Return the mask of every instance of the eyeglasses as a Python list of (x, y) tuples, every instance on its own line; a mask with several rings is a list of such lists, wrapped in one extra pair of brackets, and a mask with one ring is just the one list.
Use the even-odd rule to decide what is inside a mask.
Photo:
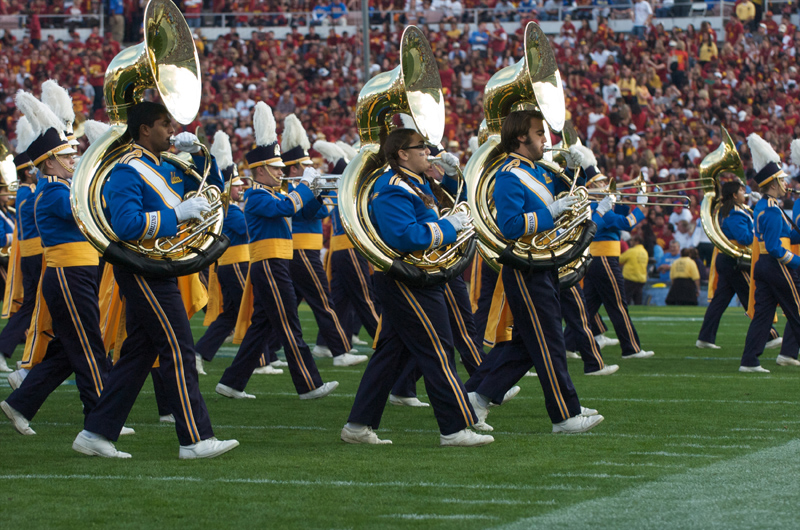
[(414, 146), (410, 146), (402, 148), (402, 150), (421, 149), (429, 149), (428, 145), (424, 143), (419, 144)]

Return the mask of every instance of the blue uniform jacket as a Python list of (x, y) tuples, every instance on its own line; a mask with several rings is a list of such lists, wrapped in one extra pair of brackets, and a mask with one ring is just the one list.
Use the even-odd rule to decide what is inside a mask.
[[(310, 214), (310, 208), (305, 207), (292, 217), (292, 224), (293, 244), (295, 249), (311, 249), (318, 250), (322, 248), (322, 220), (330, 215), (333, 207), (333, 200), (329, 197), (325, 195), (321, 195), (317, 201), (321, 201), (321, 206), (315, 213)], [(294, 191), (295, 186), (290, 186), (290, 191)]]
[(450, 222), (439, 219), (438, 209), (425, 207), (421, 194), (433, 196), (425, 178), (401, 167), (410, 184), (406, 183), (391, 169), (379, 177), (375, 183), (370, 201), (372, 218), (381, 237), (388, 246), (399, 252), (411, 252), (430, 249), (452, 243), (457, 240), (457, 233)]
[(787, 249), (781, 239), (789, 239), (793, 230), (791, 226), (782, 214), (779, 203), (773, 198), (765, 196), (759, 200), (754, 209), (754, 230), (759, 242), (763, 243), (763, 248), (775, 259), (793, 269), (800, 267), (800, 258)]
[(749, 213), (739, 206), (734, 206), (727, 217), (723, 219), (721, 226), (722, 232), (729, 240), (737, 242), (741, 245), (748, 246), (752, 244), (754, 231), (753, 220)]
[(2, 221), (2, 232), (5, 236), (4, 246), (8, 246), (12, 243), (15, 224), (14, 216), (9, 214), (5, 214), (0, 210), (0, 221)]
[(273, 189), (255, 182), (244, 194), (244, 211), (249, 238), (251, 262), (274, 258), (292, 259), (293, 253), (292, 236), (290, 218), (302, 210), (306, 210), (304, 214), (312, 218), (322, 205), (314, 196), (313, 192), (304, 184), (298, 185), (289, 195), (284, 195)]
[(230, 247), (247, 244), (249, 243), (247, 231), (247, 226), (244, 214), (242, 210), (237, 204), (231, 203), (228, 207), (227, 213), (223, 221), (222, 233), (230, 239)]
[(39, 234), (35, 219), (34, 207), (36, 187), (32, 184), (21, 184), (17, 192), (15, 205), (16, 204), (17, 215), (18, 239), (21, 241), (38, 238)]
[[(137, 144), (133, 144), (129, 150), (112, 170), (103, 192), (105, 207), (115, 233), (120, 240), (135, 240), (174, 236), (179, 228), (174, 208), (180, 203), (187, 192), (197, 190), (199, 183), (193, 178), (187, 175), (179, 168), (165, 161)], [(223, 183), (214, 160), (207, 182), (223, 190)], [(202, 155), (193, 155), (195, 166), (202, 168), (205, 160)]]
[[(613, 210), (606, 212), (603, 216), (604, 225), (601, 229), (599, 223), (597, 232), (593, 241), (620, 241), (620, 231), (630, 231), (640, 222), (644, 219), (644, 213), (636, 206), (632, 210), (626, 205), (616, 205)], [(597, 209), (598, 203), (594, 202), (591, 205), (593, 212)]]
[(70, 187), (71, 183), (69, 180), (53, 176), (41, 176), (37, 185), (35, 204), (35, 214), (36, 224), (39, 230), (43, 247), (53, 247), (64, 243), (85, 242), (86, 238), (78, 227), (72, 213), (70, 202)]

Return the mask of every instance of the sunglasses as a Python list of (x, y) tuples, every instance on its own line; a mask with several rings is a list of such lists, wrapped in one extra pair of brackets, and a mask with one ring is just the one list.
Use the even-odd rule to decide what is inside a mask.
[(419, 144), (414, 146), (410, 146), (402, 148), (402, 150), (420, 149), (424, 150), (425, 149), (429, 149), (428, 145), (424, 143)]

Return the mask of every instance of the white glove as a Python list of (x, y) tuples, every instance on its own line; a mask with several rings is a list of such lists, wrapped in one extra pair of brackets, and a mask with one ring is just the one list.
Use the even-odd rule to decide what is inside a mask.
[(637, 204), (642, 206), (647, 204), (648, 202), (648, 198), (644, 193), (640, 192), (637, 195)]
[(757, 202), (762, 198), (762, 194), (756, 191), (752, 191), (749, 195), (750, 200), (755, 203), (756, 202)]
[(574, 145), (569, 148), (569, 153), (564, 153), (564, 157), (567, 163), (567, 167), (571, 169), (575, 169), (581, 166), (584, 161), (584, 155), (578, 146)]
[(467, 228), (470, 222), (470, 218), (468, 214), (462, 211), (457, 212), (447, 216), (442, 219), (452, 224), (457, 233)]
[(458, 168), (460, 164), (458, 157), (448, 152), (442, 152), (438, 159), (439, 164), (448, 176), (452, 176), (456, 175)]
[(570, 209), (573, 205), (579, 201), (578, 197), (569, 195), (555, 201), (547, 207), (553, 219), (554, 220), (561, 216), (566, 210)]
[(204, 196), (196, 196), (179, 203), (174, 209), (178, 223), (182, 223), (188, 220), (193, 219), (202, 220), (204, 214), (210, 211), (211, 209), (209, 202)]
[(614, 195), (608, 195), (597, 205), (596, 212), (601, 216), (602, 216), (613, 208), (615, 201)]
[(303, 175), (300, 180), (300, 183), (303, 183), (313, 190), (315, 180), (321, 177), (321, 175), (318, 170), (312, 167), (306, 167), (304, 171)]
[(199, 140), (195, 134), (188, 132), (182, 132), (174, 137), (174, 144), (177, 150), (181, 152), (185, 152), (193, 154), (200, 152)]

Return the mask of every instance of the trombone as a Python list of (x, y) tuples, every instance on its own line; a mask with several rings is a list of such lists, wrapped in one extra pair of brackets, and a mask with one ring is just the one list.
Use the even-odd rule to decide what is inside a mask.
[[(322, 182), (322, 184), (318, 184), (316, 188), (317, 190), (328, 191), (337, 190), (339, 187), (339, 182), (341, 178), (341, 175), (335, 174), (323, 174), (318, 177)], [(283, 189), (288, 188), (288, 184), (298, 182), (304, 177), (298, 176), (296, 177), (281, 177), (282, 184), (281, 188)]]
[[(640, 196), (644, 196), (648, 198), (647, 205), (673, 206), (678, 201), (683, 202), (682, 206), (688, 207), (690, 203), (689, 199), (686, 195), (672, 194), (665, 193), (663, 189), (657, 185), (653, 185), (653, 190), (648, 192), (647, 189), (648, 184), (640, 173), (638, 177), (632, 180), (624, 182), (618, 185), (615, 179), (611, 178), (608, 185), (604, 188), (593, 189), (588, 191), (591, 200), (595, 201), (599, 201), (609, 194), (622, 198), (615, 201), (616, 204), (631, 205), (639, 205), (636, 199)], [(622, 189), (633, 188), (639, 189), (637, 192), (617, 192), (618, 188)], [(627, 197), (632, 197), (635, 199), (624, 199)]]

